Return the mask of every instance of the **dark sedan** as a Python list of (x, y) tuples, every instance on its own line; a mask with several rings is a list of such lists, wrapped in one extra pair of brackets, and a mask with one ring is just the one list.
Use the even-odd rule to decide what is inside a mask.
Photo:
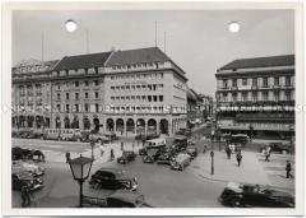
[(122, 164), (126, 164), (127, 163), (135, 160), (136, 156), (135, 152), (133, 151), (123, 151), (122, 156), (118, 158), (117, 157), (117, 162)]
[(289, 193), (271, 188), (273, 187), (259, 185), (245, 184), (240, 183), (230, 182), (224, 190), (218, 200), (225, 206), (238, 207), (269, 207), (290, 208), (294, 207), (294, 197)]
[(110, 189), (115, 190), (122, 189), (134, 191), (137, 189), (138, 185), (136, 177), (132, 177), (128, 176), (126, 172), (119, 169), (111, 168), (101, 168), (93, 174), (90, 179), (89, 183), (92, 188), (99, 189)]

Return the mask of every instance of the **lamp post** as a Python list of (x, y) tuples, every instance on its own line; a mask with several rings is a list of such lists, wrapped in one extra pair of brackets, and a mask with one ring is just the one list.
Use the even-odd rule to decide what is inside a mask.
[(73, 159), (72, 158), (69, 162), (70, 167), (74, 180), (76, 180), (79, 184), (80, 189), (79, 194), (79, 207), (82, 207), (83, 197), (83, 185), (84, 181), (88, 178), (92, 167), (93, 159), (91, 158), (83, 157), (81, 154), (80, 157)]
[(211, 175), (214, 175), (214, 152), (212, 149), (210, 153), (211, 161)]

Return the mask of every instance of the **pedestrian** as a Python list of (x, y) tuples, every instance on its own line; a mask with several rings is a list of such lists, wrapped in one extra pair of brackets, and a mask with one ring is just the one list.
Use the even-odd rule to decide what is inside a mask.
[(114, 156), (114, 152), (113, 147), (110, 151), (110, 156), (111, 162), (115, 157)]
[(203, 149), (203, 154), (205, 154), (207, 149), (207, 145), (205, 143)]
[(270, 157), (270, 153), (267, 149), (265, 152), (265, 162), (270, 162), (269, 157)]
[(227, 146), (226, 149), (227, 158), (230, 159), (231, 159), (231, 150), (229, 146)]
[(292, 168), (291, 163), (288, 159), (287, 161), (286, 168), (286, 178), (293, 178), (293, 175), (291, 174)]
[(121, 142), (121, 151), (125, 150), (124, 149), (124, 144), (125, 143)]
[(242, 156), (241, 152), (239, 152), (236, 154), (237, 164), (238, 162), (238, 167), (240, 167), (242, 158)]
[(144, 147), (145, 143), (146, 140), (144, 139), (142, 139), (142, 147)]
[(21, 193), (22, 203), (22, 207), (27, 207), (31, 205), (30, 191), (28, 182), (24, 181), (23, 181), (21, 185), (21, 191), (20, 189)]
[(100, 146), (100, 156), (102, 157), (104, 155), (104, 151), (102, 146)]
[(133, 142), (132, 147), (133, 152), (135, 148), (135, 144)]
[(65, 157), (66, 155), (66, 163), (69, 163), (70, 159), (71, 161), (70, 152), (66, 152)]

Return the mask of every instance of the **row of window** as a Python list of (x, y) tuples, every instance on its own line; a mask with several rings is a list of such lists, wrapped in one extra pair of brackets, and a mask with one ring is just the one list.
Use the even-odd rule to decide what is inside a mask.
[(155, 95), (151, 95), (145, 96), (147, 95), (141, 95), (143, 96), (137, 95), (139, 96), (112, 96), (109, 98), (113, 101), (131, 101), (129, 100), (136, 101), (134, 100), (145, 102), (163, 102), (164, 100), (164, 99), (163, 95), (158, 95), (160, 96)]
[[(80, 93), (74, 93), (74, 98), (75, 100), (79, 100), (80, 98)], [(68, 100), (70, 100), (70, 93), (66, 93), (65, 95), (65, 99)], [(97, 92), (95, 92), (93, 93), (95, 98), (98, 99), (99, 97), (99, 93)], [(87, 92), (84, 93), (84, 98), (87, 99), (89, 98), (89, 93)], [(57, 93), (57, 100), (61, 100), (61, 93)]]
[[(81, 87), (79, 86), (82, 85), (85, 87), (89, 87), (91, 84), (91, 82), (91, 81), (88, 80), (86, 80), (81, 82), (79, 81), (74, 81), (73, 84), (75, 88)], [(95, 86), (99, 86), (99, 80), (93, 80), (92, 83)], [(61, 90), (61, 86), (62, 87), (60, 83), (58, 83), (56, 84), (57, 90)], [(67, 81), (65, 84), (66, 87), (69, 87), (70, 85), (69, 81), (68, 83)]]
[[(118, 107), (110, 107), (109, 110), (110, 112), (121, 113), (129, 112), (134, 113), (143, 113), (148, 112), (146, 113), (152, 112), (157, 113), (155, 112), (162, 113), (169, 112), (171, 111), (167, 108), (162, 106), (156, 107), (158, 106), (146, 106), (148, 107), (142, 106), (143, 107), (137, 106), (120, 106), (122, 107), (116, 106)], [(172, 107), (172, 111), (175, 112), (185, 113), (186, 112), (186, 108), (184, 107)]]
[[(279, 86), (280, 84), (280, 77), (262, 77), (262, 87), (268, 87), (269, 85), (269, 78), (270, 78), (270, 85), (272, 82), (273, 79), (273, 84), (271, 85)], [(241, 82), (242, 86), (253, 85), (251, 86), (258, 87), (259, 85), (259, 78), (254, 78), (250, 79), (244, 78), (240, 80), (242, 81)], [(284, 82), (285, 80), (284, 85), (286, 86), (290, 86), (292, 85), (291, 76), (286, 76)], [(230, 80), (228, 79), (224, 79), (222, 80), (223, 84), (222, 88), (229, 88), (229, 84)], [(232, 82), (231, 87), (237, 87), (237, 83), (238, 79), (232, 79), (231, 82)], [(251, 83), (248, 84), (248, 80), (249, 82), (251, 79)]]
[[(94, 104), (94, 106), (90, 107), (90, 104), (86, 103), (85, 103), (83, 107), (84, 109), (83, 111), (79, 110), (81, 109), (80, 104), (76, 104), (72, 105), (68, 104), (65, 105), (64, 112), (68, 113), (73, 112), (96, 112), (96, 113), (100, 112), (100, 108), (99, 104)], [(57, 104), (56, 107), (57, 112), (63, 112), (61, 105), (62, 104)]]
[[(138, 79), (163, 79), (163, 73), (152, 73), (150, 74), (139, 74), (123, 75), (115, 75), (110, 77), (112, 81), (113, 80), (118, 80), (129, 79), (133, 80)], [(119, 66), (117, 67), (122, 67), (120, 66)], [(114, 67), (116, 67), (115, 65)]]
[(116, 91), (124, 90), (131, 91), (129, 90), (133, 91), (137, 90), (138, 91), (153, 91), (162, 90), (164, 86), (162, 85), (164, 84), (144, 84), (140, 85), (141, 84), (137, 85), (125, 85), (111, 86), (111, 90)]
[(238, 101), (239, 99), (242, 101), (246, 101), (250, 100), (255, 101), (261, 100), (264, 101), (268, 101), (274, 99), (272, 100), (277, 101), (284, 100), (289, 101), (293, 100), (293, 92), (289, 91), (281, 92), (277, 90), (274, 90), (269, 100), (269, 92), (267, 91), (262, 91), (260, 96), (260, 92), (241, 92), (240, 98), (238, 98), (238, 93), (236, 92), (232, 93), (231, 96), (232, 100), (231, 98), (230, 100), (229, 93), (225, 93), (219, 94), (219, 99), (223, 101)]

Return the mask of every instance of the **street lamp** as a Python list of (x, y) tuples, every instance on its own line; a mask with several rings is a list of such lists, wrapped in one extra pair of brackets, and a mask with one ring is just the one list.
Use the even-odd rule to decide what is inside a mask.
[(83, 157), (81, 154), (80, 157), (73, 159), (69, 161), (70, 168), (74, 179), (75, 180), (79, 183), (80, 188), (79, 197), (79, 207), (82, 207), (83, 197), (83, 185), (84, 181), (88, 178), (92, 167), (93, 159), (91, 158)]

